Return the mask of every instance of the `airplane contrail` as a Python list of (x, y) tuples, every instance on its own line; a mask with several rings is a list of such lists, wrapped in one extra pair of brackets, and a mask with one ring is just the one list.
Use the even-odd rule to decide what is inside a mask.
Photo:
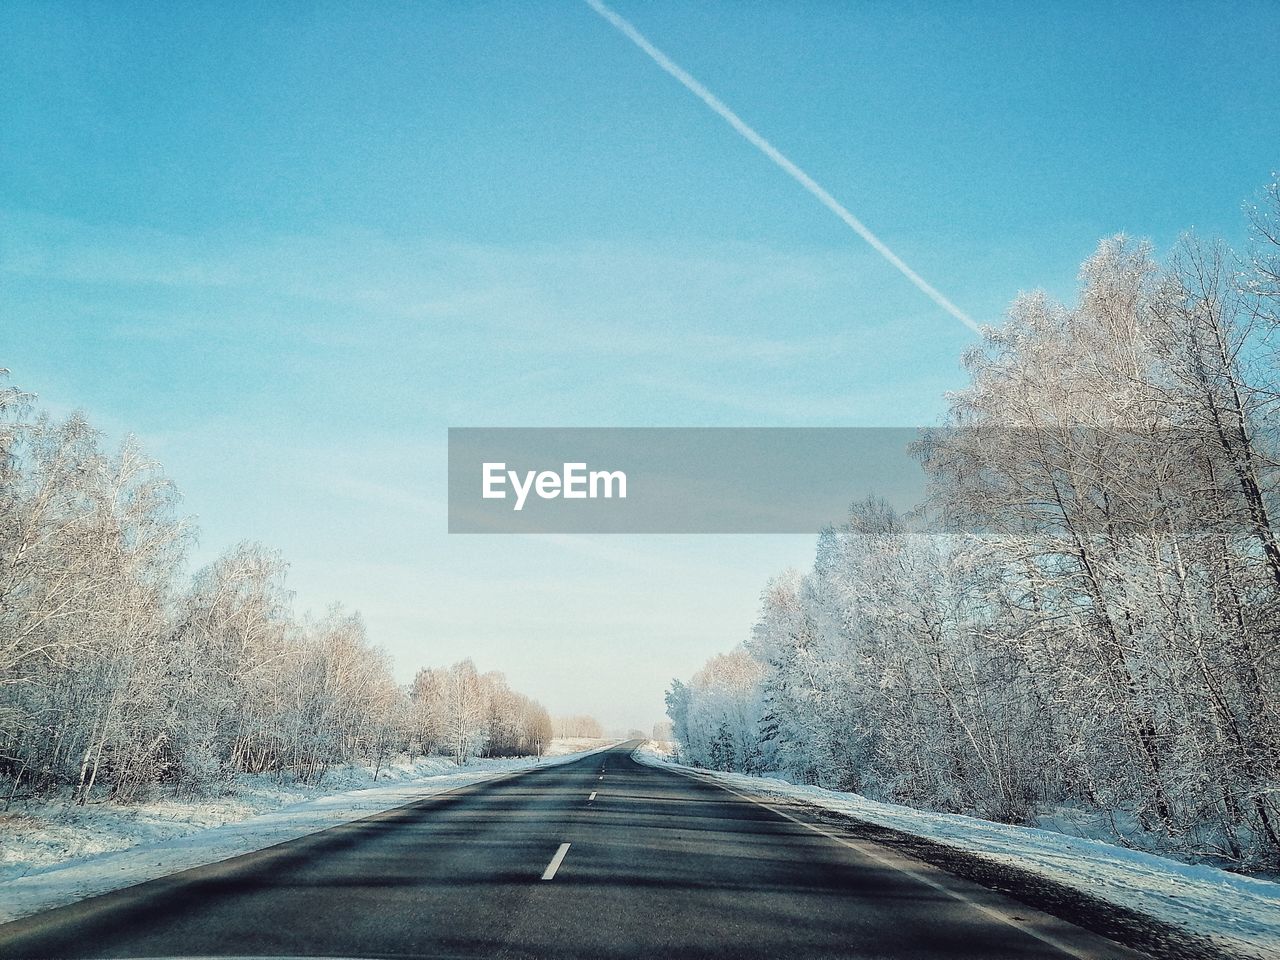
[(592, 9), (630, 40), (661, 68), (673, 77), (723, 119), (738, 133), (802, 186), (830, 211), (846, 224), (921, 291), (951, 315), (975, 332), (981, 334), (981, 328), (973, 319), (911, 268), (851, 212), (793, 162), (750, 126), (705, 87), (657, 48), (630, 23), (599, 0), (584, 0)]

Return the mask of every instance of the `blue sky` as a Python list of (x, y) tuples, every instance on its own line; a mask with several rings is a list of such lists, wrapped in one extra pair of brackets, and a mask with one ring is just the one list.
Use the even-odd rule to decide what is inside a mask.
[[(197, 561), (250, 537), (284, 549), (302, 605), (341, 600), (360, 608), (403, 671), (469, 654), (562, 711), (594, 710), (610, 723), (649, 724), (661, 713), (661, 685), (746, 635), (766, 577), (811, 555), (806, 538), (450, 538), (444, 534), (444, 445), (447, 426), (598, 425), (908, 425), (935, 421), (962, 380), (957, 358), (975, 339), (584, 4), (558, 3), (181, 4), (7, 2), (0, 11), (0, 364), (57, 411), (82, 408), (113, 436), (135, 431), (177, 481), (203, 530)], [(994, 321), (1017, 291), (1039, 286), (1068, 297), (1078, 265), (1100, 238), (1122, 230), (1168, 245), (1186, 227), (1243, 241), (1241, 206), (1280, 164), (1280, 7), (1273, 3), (619, 3), (616, 9), (858, 215), (931, 283), (980, 321)]]

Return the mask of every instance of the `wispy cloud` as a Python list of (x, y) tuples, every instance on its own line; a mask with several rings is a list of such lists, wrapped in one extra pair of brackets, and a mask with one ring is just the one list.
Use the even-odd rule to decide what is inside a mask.
[(528, 246), (447, 242), (429, 238), (392, 238), (376, 232), (332, 229), (310, 236), (194, 238), (151, 230), (93, 226), (59, 218), (0, 210), (0, 274), (108, 305), (115, 335), (140, 342), (202, 335), (206, 328), (271, 319), (324, 346), (365, 342), (369, 323), (424, 335), (483, 337), (494, 348), (547, 351), (569, 341), (579, 351), (614, 357), (695, 354), (720, 362), (738, 360), (770, 365), (837, 354), (853, 348), (871, 326), (902, 315), (883, 285), (848, 276), (846, 254), (827, 250), (783, 251), (761, 244), (668, 242), (659, 250), (613, 242)]
[[(166, 384), (188, 421), (228, 399), (223, 384), (240, 384), (236, 403), (289, 405), (306, 385), (342, 383), (350, 396), (416, 398), (430, 419), (504, 422), (536, 412), (547, 421), (579, 422), (587, 409), (598, 419), (698, 422), (704, 418), (835, 419), (870, 416), (887, 374), (918, 358), (931, 320), (911, 290), (886, 271), (849, 270), (849, 261), (874, 262), (871, 250), (816, 248), (786, 250), (760, 243), (672, 239), (659, 247), (614, 240), (560, 244), (474, 243), (335, 226), (310, 235), (221, 234), (196, 237), (0, 210), (0, 282), (7, 313), (54, 343), (72, 336), (87, 357), (108, 358)], [(199, 363), (188, 383), (173, 365)], [(928, 341), (944, 342), (963, 336), (958, 329)], [(533, 407), (516, 397), (539, 397)], [(0, 318), (0, 350), (7, 346)]]

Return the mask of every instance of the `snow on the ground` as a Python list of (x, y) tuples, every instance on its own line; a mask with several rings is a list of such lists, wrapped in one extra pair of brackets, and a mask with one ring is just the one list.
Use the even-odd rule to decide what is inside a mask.
[(47, 804), (0, 815), (0, 923), (162, 876), (244, 854), (456, 788), (535, 767), (566, 763), (609, 746), (597, 744), (593, 749), (565, 752), (553, 758), (474, 759), (461, 768), (445, 758), (406, 759), (382, 768), (375, 783), (372, 768), (359, 767), (332, 769), (320, 787), (278, 783), (273, 775), (239, 777), (232, 796), (188, 802), (172, 799), (133, 805), (93, 804), (81, 807)]
[(859, 795), (794, 784), (782, 780), (702, 770), (673, 763), (668, 752), (649, 742), (635, 751), (635, 759), (653, 765), (668, 765), (714, 778), (747, 793), (803, 802), (879, 825), (945, 843), (982, 856), (1028, 870), (1218, 942), (1228, 951), (1263, 957), (1280, 957), (1280, 884), (1230, 873), (1210, 866), (1188, 864), (1094, 840), (1064, 835), (1044, 829), (1007, 825), (959, 815), (931, 812), (870, 800)]
[(551, 741), (543, 756), (551, 757), (609, 746), (619, 743), (619, 739), (601, 738), (556, 738)]
[[(373, 768), (361, 766), (331, 768), (319, 785), (283, 783), (274, 774), (240, 775), (221, 795), (197, 798), (167, 796), (133, 804), (96, 802), (83, 806), (72, 805), (65, 797), (14, 807), (0, 814), (0, 882), (49, 869), (69, 861), (178, 837), (209, 827), (240, 821), (284, 806), (343, 791), (425, 778), (460, 770), (451, 760), (440, 757), (410, 759), (403, 757), (380, 768), (375, 782)], [(473, 761), (477, 770), (492, 761)]]

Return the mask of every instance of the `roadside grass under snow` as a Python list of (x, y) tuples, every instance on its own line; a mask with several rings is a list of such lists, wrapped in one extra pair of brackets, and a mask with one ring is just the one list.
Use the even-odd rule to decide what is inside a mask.
[[(372, 766), (340, 766), (329, 769), (320, 784), (304, 784), (281, 780), (276, 774), (241, 774), (214, 795), (185, 798), (169, 790), (143, 802), (123, 804), (103, 800), (80, 806), (71, 803), (68, 796), (14, 804), (8, 812), (0, 812), (0, 881), (50, 869), (76, 859), (126, 849), (141, 843), (159, 842), (223, 824), (241, 821), (268, 811), (334, 793), (459, 772), (459, 767), (444, 757), (400, 758), (382, 766), (375, 781)], [(477, 760), (470, 764), (478, 770), (491, 761)]]
[(329, 771), (319, 786), (279, 782), (274, 774), (240, 776), (223, 797), (191, 799), (168, 797), (137, 804), (93, 803), (81, 807), (52, 801), (16, 807), (0, 815), (0, 923), (133, 884), (247, 853), (446, 791), (540, 765), (557, 765), (607, 747), (618, 741), (590, 741), (590, 747), (554, 741), (544, 758), (474, 759), (462, 767), (442, 757), (401, 759), (382, 766), (375, 782), (372, 767), (338, 767)]
[(959, 815), (931, 812), (870, 800), (862, 796), (766, 778), (704, 770), (673, 763), (668, 746), (648, 742), (632, 755), (640, 762), (693, 771), (750, 794), (805, 803), (877, 825), (922, 837), (1026, 870), (1212, 940), (1232, 952), (1265, 957), (1280, 957), (1280, 884), (1236, 874), (1209, 866), (1187, 864), (1093, 839), (1066, 835), (1045, 829), (1007, 825)]

